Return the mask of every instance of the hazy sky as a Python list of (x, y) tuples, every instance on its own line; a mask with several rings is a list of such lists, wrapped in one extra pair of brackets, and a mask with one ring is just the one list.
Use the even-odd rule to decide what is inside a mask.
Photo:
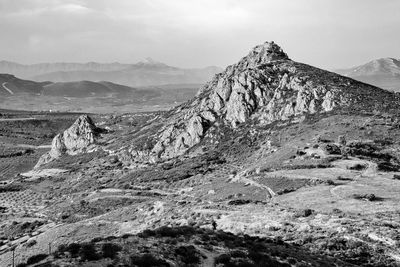
[(224, 67), (235, 62), (247, 53), (254, 46), (265, 41), (273, 40), (280, 45), (292, 59), (325, 68), (336, 68), (357, 65), (375, 58), (386, 57), (400, 58), (400, 0), (0, 0), (0, 60), (9, 60), (24, 63), (53, 62), (57, 61), (74, 62), (85, 62), (89, 61), (134, 63), (148, 57), (176, 66), (195, 67), (214, 65)]

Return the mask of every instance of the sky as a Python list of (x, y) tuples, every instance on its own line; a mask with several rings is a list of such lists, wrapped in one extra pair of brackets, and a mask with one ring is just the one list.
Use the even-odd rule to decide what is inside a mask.
[(293, 60), (328, 69), (350, 67), (362, 64), (373, 59), (385, 57), (400, 58), (400, 0), (0, 0), (0, 60), (7, 60), (27, 64), (46, 62), (111, 62), (134, 63), (149, 57), (173, 66), (184, 67), (226, 66), (235, 63), (255, 46), (266, 41), (276, 41)]

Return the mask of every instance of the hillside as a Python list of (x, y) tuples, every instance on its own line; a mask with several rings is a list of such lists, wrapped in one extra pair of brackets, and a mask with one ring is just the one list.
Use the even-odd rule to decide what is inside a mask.
[(222, 70), (217, 67), (209, 67), (198, 69), (185, 69), (173, 67), (149, 59), (148, 61), (132, 64), (108, 63), (110, 64), (96, 63), (47, 63), (28, 65), (23, 65), (11, 62), (3, 61), (0, 62), (0, 72), (9, 73), (24, 78), (36, 81), (68, 82), (79, 81), (90, 81), (94, 82), (107, 81), (133, 87), (154, 85), (177, 84), (191, 84), (198, 83), (202, 84), (209, 80), (215, 74)]
[(355, 79), (360, 81), (380, 87), (389, 90), (396, 91), (396, 92), (400, 91), (400, 62), (398, 59), (390, 58), (383, 58), (371, 61), (363, 65), (347, 69), (336, 70), (335, 72)]
[(153, 90), (140, 90), (126, 86), (121, 85), (108, 82), (99, 82), (82, 81), (78, 82), (52, 83), (47, 85), (43, 87), (43, 95), (46, 96), (74, 97), (76, 98), (95, 97), (113, 97), (117, 99), (120, 98), (129, 97), (134, 99), (138, 102), (146, 101), (146, 99), (153, 98), (160, 95), (160, 93)]
[(106, 81), (95, 82), (87, 81), (65, 82), (37, 82), (21, 79), (9, 74), (0, 74), (0, 105), (5, 109), (35, 111), (46, 111), (91, 112), (99, 113), (116, 112), (122, 113), (133, 111), (164, 110), (186, 101), (194, 96), (199, 89), (200, 84), (173, 84), (135, 88)]
[[(228, 67), (204, 86), (194, 98), (166, 112), (134, 113), (119, 115), (75, 116), (76, 121), (67, 128), (61, 123), (53, 124), (52, 129), (59, 128), (51, 143), (46, 138), (47, 151), (37, 147), (32, 148), (36, 159), (41, 155), (34, 167), (15, 176), (3, 179), (0, 194), (0, 266), (10, 266), (13, 253), (21, 266), (208, 266), (386, 266), (395, 267), (400, 264), (400, 215), (397, 208), (400, 198), (400, 141), (399, 98), (397, 94), (327, 71), (294, 61), (275, 43), (267, 42), (254, 48), (235, 64)], [(2, 155), (9, 158), (7, 168), (28, 154), (16, 152), (15, 135), (23, 142), (39, 142), (34, 134), (13, 132), (6, 125), (21, 125), (20, 121), (5, 121), (2, 142), (7, 144)], [(37, 130), (48, 135), (45, 127)]]
[(167, 117), (162, 120), (158, 131), (151, 133), (153, 142), (151, 148), (145, 151), (140, 151), (139, 154), (148, 160), (156, 160), (160, 158), (169, 158), (180, 155), (200, 143), (211, 142), (223, 137), (223, 128), (234, 129), (239, 125), (250, 123), (257, 126), (268, 125), (277, 121), (289, 122), (304, 119), (305, 115), (323, 114), (338, 110), (351, 110), (354, 114), (368, 112), (397, 110), (398, 97), (388, 91), (369, 85), (323, 70), (290, 60), (280, 47), (273, 43), (266, 43), (255, 48), (237, 64), (230, 66), (223, 72), (215, 76), (213, 80), (203, 87), (195, 98), (169, 112)]
[(22, 94), (39, 95), (41, 94), (43, 90), (43, 86), (47, 84), (48, 83), (40, 83), (27, 80), (23, 80), (9, 74), (0, 74), (0, 96), (8, 96), (16, 94)]

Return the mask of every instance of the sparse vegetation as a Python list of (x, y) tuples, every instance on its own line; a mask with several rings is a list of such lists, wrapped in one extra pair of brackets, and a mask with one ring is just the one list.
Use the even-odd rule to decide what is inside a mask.
[(383, 200), (382, 198), (378, 197), (373, 194), (354, 194), (353, 197), (355, 199), (362, 200), (375, 201), (379, 201)]

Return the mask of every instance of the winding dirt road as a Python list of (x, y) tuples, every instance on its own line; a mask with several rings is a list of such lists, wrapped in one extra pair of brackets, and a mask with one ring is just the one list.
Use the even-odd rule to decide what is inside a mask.
[(7, 82), (3, 82), (2, 85), (3, 89), (5, 89), (9, 94), (14, 95), (14, 92), (10, 89), (7, 87), (6, 86)]

